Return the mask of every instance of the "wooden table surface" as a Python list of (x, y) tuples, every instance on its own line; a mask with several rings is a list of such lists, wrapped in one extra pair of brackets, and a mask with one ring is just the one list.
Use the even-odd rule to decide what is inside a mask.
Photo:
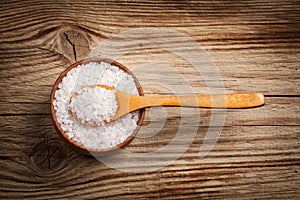
[[(300, 199), (300, 193), (300, 14), (300, 2), (296, 0), (290, 1), (260, 1), (256, 0), (244, 1), (117, 1), (113, 0), (93, 1), (9, 1), (1, 0), (0, 17), (0, 92), (0, 147), (0, 199), (9, 199), (191, 199)], [(198, 53), (190, 46), (185, 49), (184, 38), (188, 37), (204, 48), (216, 66), (227, 92), (263, 92), (266, 96), (266, 106), (250, 109), (227, 110), (221, 134), (212, 151), (204, 158), (199, 158), (199, 150), (209, 128), (215, 129), (221, 127), (209, 125), (213, 115), (210, 109), (183, 110), (190, 121), (182, 123), (183, 117), (180, 108), (154, 109), (148, 110), (143, 129), (143, 134), (153, 134), (145, 138), (137, 137), (124, 150), (137, 154), (153, 152), (167, 145), (182, 126), (187, 134), (196, 130), (196, 134), (187, 150), (171, 164), (153, 171), (147, 171), (147, 156), (144, 164), (140, 162), (127, 162), (127, 169), (135, 170), (142, 169), (141, 173), (126, 172), (104, 164), (94, 157), (83, 155), (73, 150), (56, 132), (51, 121), (49, 99), (52, 86), (60, 73), (76, 60), (84, 59), (94, 53), (101, 43), (125, 31), (146, 27), (161, 28), (182, 34), (182, 38), (171, 35), (154, 35), (145, 31), (141, 34), (127, 40), (123, 38), (118, 44), (128, 51), (116, 60), (136, 72), (146, 94), (166, 94), (174, 92), (167, 86), (174, 86), (180, 93), (185, 93), (185, 88), (171, 73), (173, 69), (183, 76), (189, 86), (199, 93), (207, 91), (204, 79), (184, 58), (150, 44), (149, 38), (165, 38), (165, 43), (175, 48), (180, 47), (182, 52)], [(150, 67), (153, 64), (168, 66), (165, 70), (157, 72)], [(168, 154), (159, 154), (152, 164), (159, 165), (160, 159), (168, 158)], [(145, 42), (138, 44), (140, 49), (132, 48), (137, 40)], [(138, 71), (134, 67), (149, 64)], [(148, 112), (153, 112), (152, 119)]]

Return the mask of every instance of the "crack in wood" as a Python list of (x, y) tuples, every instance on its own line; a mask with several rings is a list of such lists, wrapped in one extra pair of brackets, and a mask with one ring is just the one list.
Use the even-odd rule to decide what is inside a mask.
[(63, 33), (68, 43), (72, 46), (74, 58), (75, 61), (77, 61), (76, 50), (76, 45), (71, 42), (67, 34), (65, 33)]

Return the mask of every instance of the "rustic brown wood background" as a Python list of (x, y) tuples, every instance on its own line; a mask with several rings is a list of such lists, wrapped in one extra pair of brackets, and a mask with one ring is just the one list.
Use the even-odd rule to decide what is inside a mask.
[[(0, 25), (0, 88), (1, 92), (0, 105), (0, 199), (97, 199), (101, 198), (118, 199), (198, 199), (300, 199), (300, 193), (300, 47), (300, 2), (296, 0), (289, 1), (269, 0), (231, 1), (116, 1), (112, 0), (90, 1), (9, 1), (1, 0)], [(125, 173), (106, 166), (93, 157), (89, 157), (76, 152), (65, 143), (54, 130), (50, 116), (49, 101), (50, 92), (55, 80), (63, 70), (76, 60), (83, 59), (102, 41), (129, 28), (162, 27), (181, 32), (189, 36), (206, 49), (219, 70), (227, 91), (250, 91), (265, 92), (267, 105), (255, 109), (227, 111), (224, 128), (217, 144), (206, 158), (199, 160), (198, 153), (210, 120), (210, 110), (200, 110), (201, 121), (198, 133), (188, 151), (172, 164), (157, 171), (145, 173)], [(155, 51), (130, 52), (119, 60), (130, 68), (143, 63), (142, 55), (147, 55), (161, 64), (172, 66), (188, 76), (191, 84), (196, 91), (205, 91), (205, 85), (194, 71), (181, 59), (173, 57), (170, 53)], [(167, 144), (177, 131), (180, 121), (180, 109), (167, 109), (168, 117), (162, 130), (154, 136), (146, 139), (136, 138), (125, 148), (129, 151), (149, 152)], [(150, 86), (140, 73), (140, 78), (146, 93), (169, 93), (162, 85)], [(192, 121), (186, 124), (187, 128), (198, 123)], [(172, 79), (166, 74), (160, 74), (161, 78)], [(132, 163), (129, 167), (133, 168), (142, 166)], [(145, 126), (152, 120), (147, 116)], [(171, 40), (181, 46), (180, 41)]]

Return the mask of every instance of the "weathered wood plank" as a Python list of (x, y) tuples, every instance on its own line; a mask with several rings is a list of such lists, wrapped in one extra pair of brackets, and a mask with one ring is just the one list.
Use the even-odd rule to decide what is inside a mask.
[[(225, 126), (245, 125), (247, 126), (252, 125), (256, 126), (265, 125), (275, 126), (282, 125), (300, 125), (300, 105), (300, 97), (290, 97), (292, 98), (284, 97), (266, 97), (266, 104), (262, 107), (250, 109), (226, 109)], [(198, 124), (202, 126), (209, 126), (211, 118), (211, 109), (184, 108), (184, 111), (179, 108), (159, 108), (161, 112), (155, 111), (161, 115), (147, 119), (145, 123), (149, 123), (150, 120), (162, 121), (166, 118), (172, 122), (174, 126), (178, 126), (181, 120), (181, 117), (188, 117), (191, 119), (189, 125), (194, 126), (194, 124)], [(32, 114), (36, 115), (38, 114), (49, 115), (50, 113), (49, 103), (47, 101), (50, 94), (50, 90), (46, 92), (44, 103), (19, 102), (15, 103), (0, 103), (1, 107), (1, 115), (14, 115), (23, 114), (21, 115)], [(220, 116), (225, 112), (221, 111), (214, 111), (215, 114)], [(30, 94), (32, 98), (37, 96), (35, 92), (31, 92), (26, 94)], [(198, 113), (200, 114), (200, 122), (192, 120), (199, 118)], [(160, 114), (165, 112), (164, 116)], [(189, 110), (194, 112), (189, 113)]]
[[(1, 103), (14, 103), (19, 102), (44, 103), (49, 101), (49, 92), (59, 74), (67, 67), (69, 62), (65, 59), (60, 59), (61, 55), (43, 50), (37, 50), (34, 48), (24, 51), (21, 50), (14, 53), (10, 52), (11, 57), (3, 58), (5, 63), (0, 64), (0, 85), (2, 93)], [(283, 60), (274, 64), (274, 60), (267, 61), (268, 56), (262, 58), (261, 64), (255, 64), (249, 68), (248, 65), (252, 65), (251, 60), (242, 62), (234, 61), (232, 57), (219, 56), (219, 60), (223, 58), (226, 66), (218, 66), (220, 73), (220, 78), (223, 82), (227, 92), (263, 92), (268, 95), (299, 95), (299, 80), (298, 69), (296, 59), (290, 64)], [(192, 66), (177, 58), (178, 63), (172, 61), (174, 56), (167, 54), (153, 54), (145, 59), (146, 53), (142, 56), (138, 55), (120, 59), (120, 61), (133, 70), (136, 74), (145, 90), (146, 94), (154, 93), (166, 93), (164, 86), (174, 85), (175, 92), (182, 93), (187, 93), (182, 81), (186, 81), (186, 85), (191, 85), (196, 93), (202, 93), (208, 92), (207, 87), (199, 72)], [(160, 69), (159, 72), (142, 66), (153, 65), (166, 67)], [(171, 73), (182, 75), (184, 79), (174, 79)], [(27, 53), (33, 53), (30, 60), (25, 59)], [(16, 60), (15, 59), (16, 54), (23, 55)], [(149, 87), (155, 83), (155, 88)], [(231, 60), (226, 63), (226, 58)], [(157, 83), (162, 84), (159, 87)], [(285, 66), (281, 64), (285, 62)], [(210, 81), (214, 81), (213, 77)], [(165, 60), (162, 58), (169, 58)], [(176, 72), (169, 72), (172, 70)]]
[[(299, 126), (295, 125), (285, 126), (276, 125), (272, 126), (265, 125), (257, 126), (248, 126), (238, 125), (234, 126), (226, 126), (223, 128), (223, 132), (216, 147), (215, 151), (219, 150), (221, 154), (223, 151), (234, 152), (234, 148), (230, 149), (231, 144), (236, 148), (237, 152), (241, 156), (244, 154), (254, 153), (243, 151), (253, 146), (257, 146), (252, 150), (262, 153), (272, 153), (270, 147), (280, 150), (291, 150), (287, 147), (291, 144), (292, 149), (299, 150), (298, 142), (299, 130), (300, 132)], [(54, 128), (50, 116), (46, 115), (43, 116), (39, 115), (25, 115), (21, 116), (1, 116), (1, 123), (2, 145), (4, 145), (12, 150), (15, 148), (10, 146), (10, 142), (13, 142), (18, 146), (22, 147), (23, 145), (27, 148), (33, 148), (36, 140), (40, 142), (45, 140), (60, 139)], [(167, 119), (164, 127), (155, 134), (155, 136), (151, 137), (142, 138), (138, 136), (128, 147), (136, 147), (140, 146), (140, 148), (155, 146), (164, 144), (174, 137), (177, 130), (176, 124), (171, 119)], [(195, 139), (196, 143), (201, 144), (208, 127), (206, 126), (200, 126), (197, 135)], [(198, 146), (195, 144), (189, 153), (194, 153), (193, 150), (197, 151)], [(148, 131), (151, 132), (146, 126), (142, 132)], [(233, 157), (230, 152), (228, 156)], [(28, 139), (32, 137), (32, 141)], [(220, 142), (220, 150), (218, 147)]]
[[(1, 169), (1, 190), (6, 192), (2, 194), (10, 198), (38, 198), (42, 195), (46, 195), (50, 198), (70, 198), (79, 195), (83, 198), (96, 197), (94, 198), (104, 197), (117, 198), (127, 193), (128, 198), (137, 198), (145, 195), (149, 197), (166, 198), (170, 195), (178, 195), (186, 198), (201, 197), (212, 197), (220, 200), (225, 196), (229, 198), (242, 193), (241, 198), (248, 198), (250, 194), (254, 197), (272, 196), (277, 197), (296, 197), (300, 179), (298, 175), (299, 171), (299, 158), (300, 153), (298, 137), (300, 129), (292, 126), (277, 127), (273, 126), (244, 126), (224, 127), (223, 131), (216, 146), (205, 159), (198, 159), (199, 146), (203, 140), (207, 127), (200, 127), (192, 145), (186, 153), (173, 164), (156, 172), (141, 174), (130, 174), (117, 171), (105, 166), (93, 158), (87, 157), (73, 151), (61, 141), (53, 128), (48, 116), (42, 117), (38, 116), (13, 116), (1, 117), (1, 137), (2, 155), (1, 164), (3, 171)], [(136, 152), (139, 147), (148, 153), (156, 148), (168, 143), (173, 136), (174, 129), (173, 125), (169, 125), (159, 134), (147, 139), (136, 138), (125, 148), (130, 151)], [(34, 153), (41, 143), (50, 146), (55, 141), (56, 148), (61, 148), (61, 155), (62, 159), (49, 169), (45, 170), (36, 162)], [(143, 163), (130, 163), (130, 168), (143, 167)], [(10, 127), (14, 127), (13, 132)]]

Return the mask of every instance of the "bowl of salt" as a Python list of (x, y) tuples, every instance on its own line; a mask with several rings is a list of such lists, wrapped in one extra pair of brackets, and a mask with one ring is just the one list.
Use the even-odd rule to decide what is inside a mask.
[[(82, 153), (96, 155), (123, 147), (127, 143), (134, 138), (141, 126), (145, 115), (145, 109), (138, 110), (127, 114), (114, 122), (97, 126), (87, 126), (74, 118), (70, 112), (70, 100), (73, 93), (87, 86), (99, 84), (106, 85), (124, 92), (131, 94), (143, 96), (144, 95), (142, 87), (133, 73), (123, 65), (113, 60), (107, 59), (94, 58), (79, 61), (73, 64), (60, 74), (52, 89), (50, 100), (51, 104), (51, 115), (55, 128), (60, 135), (77, 150)], [(82, 106), (77, 109), (84, 111), (86, 121), (98, 115), (89, 104), (93, 103), (93, 93), (90, 98), (82, 100)], [(113, 110), (116, 106), (111, 96), (104, 93), (101, 99), (106, 99), (106, 102), (110, 102), (105, 108), (109, 107)]]

